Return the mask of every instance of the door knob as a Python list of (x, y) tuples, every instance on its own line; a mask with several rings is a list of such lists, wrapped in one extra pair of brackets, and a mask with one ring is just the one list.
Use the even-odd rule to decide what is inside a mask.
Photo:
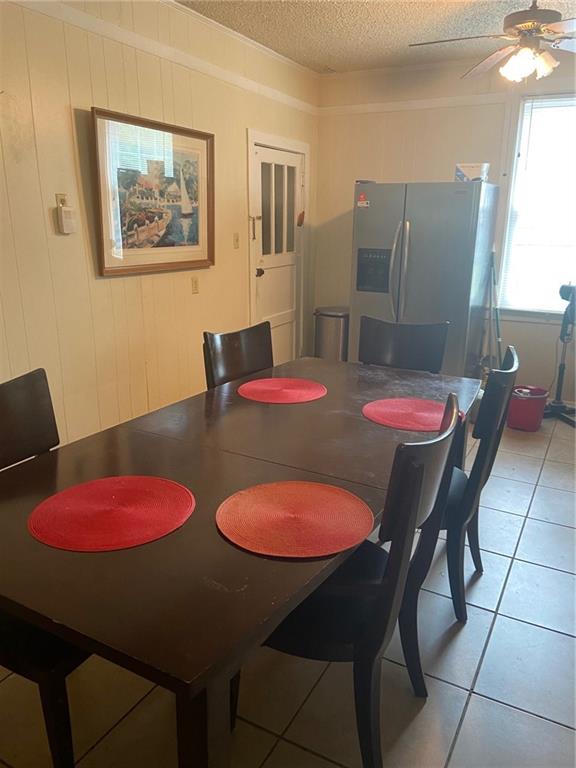
[(264, 269), (262, 268), (257, 268), (256, 271), (256, 277), (262, 277), (264, 274)]

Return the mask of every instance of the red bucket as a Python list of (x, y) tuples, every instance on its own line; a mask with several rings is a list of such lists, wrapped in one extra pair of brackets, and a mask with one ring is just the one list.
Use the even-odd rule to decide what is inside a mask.
[(511, 399), (508, 414), (507, 423), (510, 428), (524, 431), (535, 432), (540, 428), (548, 395), (548, 391), (542, 388), (533, 386), (519, 386), (514, 388)]

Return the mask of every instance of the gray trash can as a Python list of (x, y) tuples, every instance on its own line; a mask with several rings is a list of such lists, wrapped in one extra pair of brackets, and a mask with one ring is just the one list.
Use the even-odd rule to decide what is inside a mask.
[(349, 308), (344, 306), (317, 307), (314, 312), (315, 320), (315, 337), (314, 352), (315, 356), (325, 359), (339, 361), (346, 361), (348, 356), (348, 342)]

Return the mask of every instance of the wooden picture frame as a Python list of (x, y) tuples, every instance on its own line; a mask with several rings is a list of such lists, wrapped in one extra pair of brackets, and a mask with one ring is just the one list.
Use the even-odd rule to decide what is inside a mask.
[(92, 112), (95, 148), (98, 209), (99, 217), (99, 275), (106, 276), (206, 268), (214, 265), (214, 135), (129, 115), (93, 107)]

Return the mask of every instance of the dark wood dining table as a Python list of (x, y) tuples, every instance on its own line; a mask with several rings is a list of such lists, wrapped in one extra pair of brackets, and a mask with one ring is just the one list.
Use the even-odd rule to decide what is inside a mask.
[[(251, 650), (263, 643), (280, 622), (350, 555), (350, 551), (319, 559), (296, 560), (262, 557), (237, 548), (219, 534), (214, 519), (219, 503), (238, 490), (260, 483), (285, 480), (307, 480), (330, 483), (351, 491), (366, 501), (378, 519), (384, 500), (394, 453), (398, 443), (426, 440), (427, 433), (392, 430), (365, 419), (360, 412), (364, 403), (384, 397), (424, 397), (444, 401), (451, 391), (457, 394), (462, 412), (467, 413), (479, 393), (479, 380), (303, 358), (241, 380), (271, 376), (307, 377), (327, 385), (326, 397), (299, 405), (270, 405), (247, 400), (237, 395), (238, 382), (233, 382), (52, 451), (0, 473), (0, 608), (172, 690), (176, 694), (179, 768), (229, 765), (229, 683)], [(179, 530), (150, 544), (118, 551), (82, 553), (51, 548), (30, 537), (25, 521), (39, 501), (72, 485), (100, 477), (124, 474), (157, 475), (179, 482), (191, 489), (198, 501), (194, 513)]]

